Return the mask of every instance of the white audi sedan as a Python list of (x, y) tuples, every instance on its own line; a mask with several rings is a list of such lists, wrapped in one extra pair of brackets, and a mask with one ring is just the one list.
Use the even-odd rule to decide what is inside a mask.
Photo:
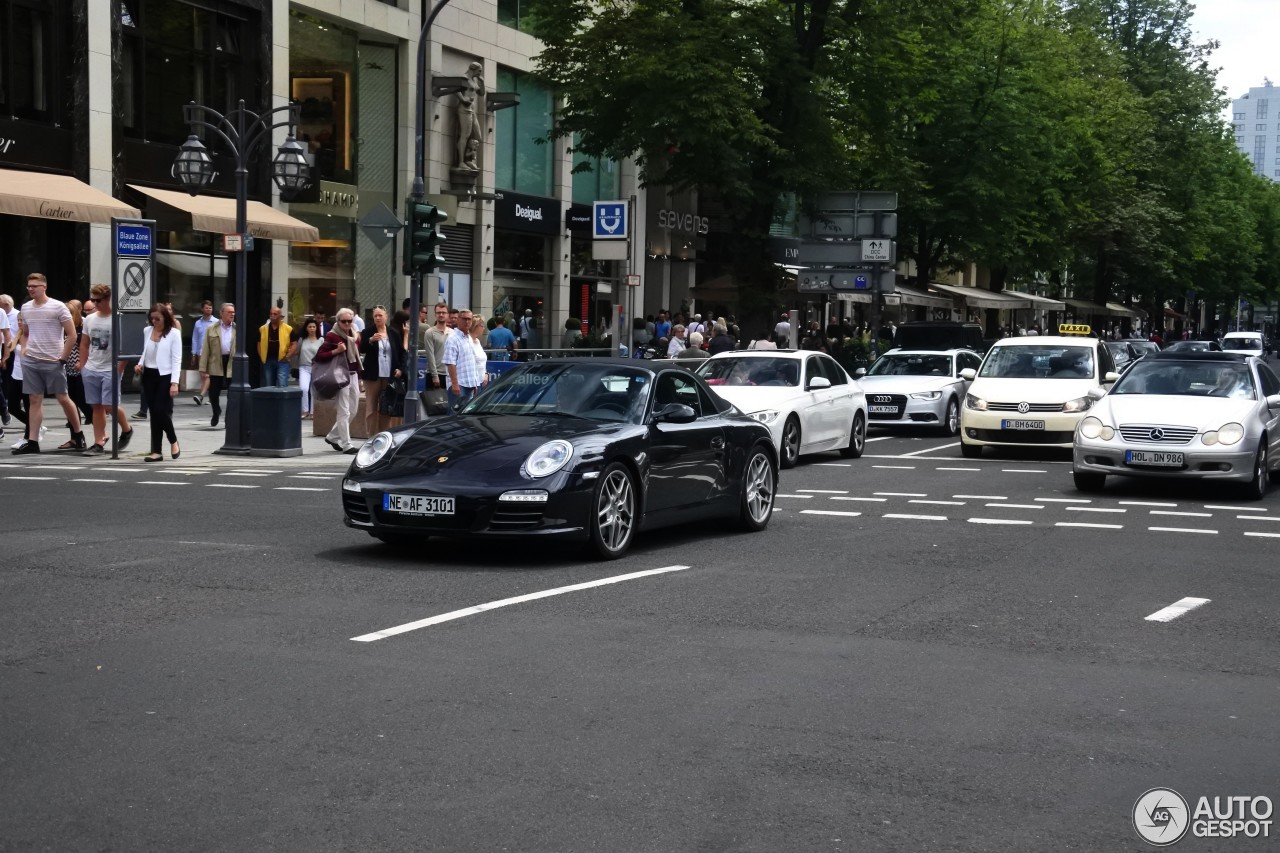
[(860, 368), (855, 375), (867, 397), (870, 423), (875, 426), (940, 428), (948, 436), (958, 435), (960, 426), (960, 407), (971, 383), (959, 374), (966, 369), (976, 369), (981, 365), (982, 356), (965, 348), (940, 351), (894, 349), (884, 354), (867, 370)]
[(702, 362), (695, 370), (717, 394), (769, 428), (783, 468), (793, 467), (801, 454), (839, 450), (845, 457), (861, 457), (865, 446), (867, 419), (867, 403), (862, 389), (833, 358), (822, 352), (777, 350), (773, 351), (733, 351), (720, 353)]
[(1241, 483), (1250, 499), (1262, 499), (1280, 461), (1280, 379), (1260, 358), (1224, 353), (1196, 352), (1162, 352), (1138, 360), (1105, 396), (1095, 390), (1097, 401), (1075, 430), (1072, 473), (1078, 490), (1101, 491), (1108, 475), (1149, 478), (1222, 480)]

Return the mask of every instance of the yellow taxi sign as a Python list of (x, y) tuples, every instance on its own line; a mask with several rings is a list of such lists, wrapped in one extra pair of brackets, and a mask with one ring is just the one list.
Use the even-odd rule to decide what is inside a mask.
[(1086, 324), (1060, 324), (1058, 328), (1058, 334), (1065, 336), (1075, 335), (1088, 336), (1092, 334), (1092, 330), (1090, 326)]

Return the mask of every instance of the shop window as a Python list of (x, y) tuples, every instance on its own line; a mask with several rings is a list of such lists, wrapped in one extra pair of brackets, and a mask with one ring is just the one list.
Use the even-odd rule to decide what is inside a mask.
[(301, 105), (301, 122), (297, 130), (298, 140), (307, 146), (314, 161), (315, 173), (320, 179), (352, 184), (357, 183), (356, 157), (353, 142), (356, 134), (354, 101), (357, 70), (358, 40), (355, 34), (342, 29), (328, 21), (295, 13), (290, 17), (290, 80), (292, 98)]
[(529, 32), (531, 20), (528, 14), (530, 7), (528, 0), (498, 0), (498, 24), (517, 29), (523, 32)]
[(495, 171), (495, 184), (497, 188), (546, 197), (553, 193), (553, 146), (548, 142), (553, 120), (553, 97), (551, 91), (531, 77), (500, 68), (495, 91), (515, 91), (521, 94), (520, 106), (496, 112)]
[(588, 205), (597, 200), (611, 200), (621, 198), (621, 176), (618, 162), (609, 159), (589, 157), (574, 150), (573, 154), (572, 203)]
[(494, 242), (494, 270), (501, 272), (533, 272), (542, 273), (549, 270), (547, 239), (539, 235), (505, 231), (497, 231)]
[(60, 122), (67, 111), (65, 101), (70, 95), (70, 82), (64, 69), (69, 60), (65, 56), (64, 40), (71, 26), (66, 0), (0, 0), (0, 115), (51, 123)]

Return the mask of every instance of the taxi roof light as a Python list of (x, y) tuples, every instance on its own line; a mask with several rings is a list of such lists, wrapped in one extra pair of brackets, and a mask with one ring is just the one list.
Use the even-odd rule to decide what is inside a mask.
[(1062, 336), (1091, 336), (1093, 333), (1090, 325), (1085, 324), (1060, 324), (1058, 328), (1058, 334)]

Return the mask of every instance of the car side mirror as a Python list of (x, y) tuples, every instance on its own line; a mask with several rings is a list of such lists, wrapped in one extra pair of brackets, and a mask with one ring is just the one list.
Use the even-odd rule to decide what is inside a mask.
[(1088, 390), (1086, 396), (1092, 400), (1096, 401), (1099, 400), (1105, 396), (1107, 392), (1105, 388), (1099, 387), (1095, 387)]
[(1104, 376), (1103, 380), (1104, 384), (1108, 384), (1113, 383), (1119, 379), (1120, 375), (1115, 372), (1107, 372)]
[(808, 390), (817, 390), (831, 388), (831, 381), (825, 377), (816, 376), (811, 378), (808, 385)]
[(866, 376), (867, 372), (866, 368), (860, 367), (855, 370), (854, 375), (855, 378), (861, 378)]
[(693, 408), (687, 405), (678, 403), (668, 403), (656, 412), (652, 419), (652, 423), (659, 423), (666, 422), (678, 424), (691, 423), (697, 419), (697, 415)]
[(961, 370), (959, 374), (961, 378), (967, 381), (973, 381), (976, 377), (976, 371), (971, 368), (966, 368)]
[(1272, 395), (1267, 396), (1266, 401), (1268, 408), (1273, 409), (1280, 408), (1280, 394)]

